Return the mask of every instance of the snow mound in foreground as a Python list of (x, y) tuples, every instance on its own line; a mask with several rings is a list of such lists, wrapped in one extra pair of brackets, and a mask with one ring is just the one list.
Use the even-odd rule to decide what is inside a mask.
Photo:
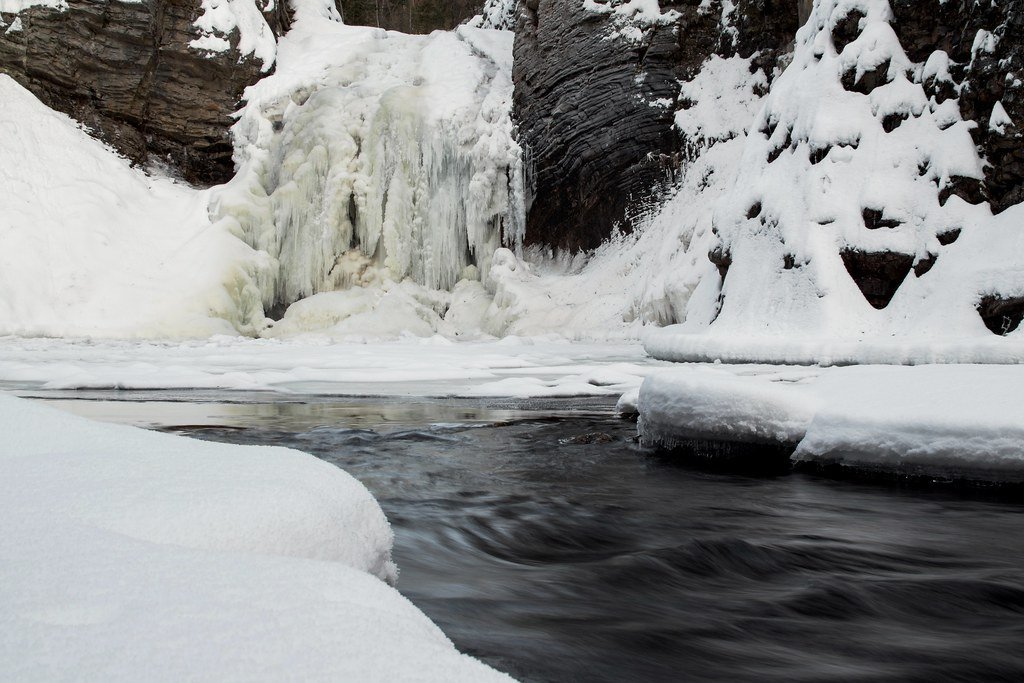
[(253, 332), (264, 320), (253, 278), (262, 265), (259, 256), (222, 226), (211, 224), (207, 214), (208, 194), (168, 180), (147, 176), (85, 133), (70, 117), (52, 111), (9, 77), (0, 73), (0, 120), (5, 125), (0, 147), (0, 334), (112, 337), (202, 337), (220, 333)]
[(794, 460), (913, 474), (952, 476), (1000, 481), (1024, 481), (1024, 408), (1018, 398), (1024, 378), (1024, 366), (950, 365), (909, 366), (859, 366), (836, 368), (766, 368), (762, 366), (686, 366), (649, 377), (641, 387), (639, 399), (639, 428), (643, 441), (670, 448), (695, 439), (795, 446)]
[(714, 210), (714, 234), (708, 258), (718, 267), (690, 297), (685, 323), (651, 333), (645, 344), (651, 355), (668, 360), (721, 360), (780, 362), (1024, 362), (1024, 237), (1024, 207), (1018, 205), (995, 217), (976, 191), (985, 174), (970, 131), (989, 122), (962, 121), (957, 99), (948, 97), (948, 56), (937, 49), (923, 64), (911, 61), (902, 48), (887, 0), (821, 0), (798, 35), (794, 61), (774, 83), (751, 128), (736, 176)]
[(382, 579), (393, 580), (392, 532), (376, 501), (362, 485), (341, 470), (305, 454), (282, 448), (232, 446), (95, 423), (11, 397), (0, 395), (0, 421), (6, 426), (0, 456), (6, 484), (0, 511), (0, 665), (9, 677), (25, 681), (84, 677), (99, 680), (509, 680), (473, 659), (459, 654), (435, 625)]

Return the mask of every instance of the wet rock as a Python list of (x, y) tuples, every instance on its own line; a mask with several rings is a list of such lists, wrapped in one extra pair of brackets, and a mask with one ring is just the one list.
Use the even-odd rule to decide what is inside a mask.
[(861, 33), (860, 22), (867, 16), (859, 9), (853, 9), (844, 16), (833, 25), (831, 33), (834, 47), (837, 53), (842, 53), (846, 46), (858, 37)]
[(876, 309), (884, 309), (891, 301), (896, 292), (910, 271), (914, 260), (914, 256), (897, 252), (869, 252), (852, 249), (846, 249), (841, 252), (842, 260), (848, 272), (868, 302)]
[(986, 327), (995, 334), (1004, 336), (1016, 330), (1024, 319), (1024, 297), (1004, 297), (993, 295), (989, 295), (982, 298), (977, 309)]
[(484, 5), (483, 0), (341, 0), (340, 7), (346, 24), (373, 26), (415, 34), (426, 34), (436, 30), (448, 30), (479, 13)]
[(916, 277), (921, 277), (931, 270), (937, 259), (937, 255), (930, 253), (925, 257), (920, 259), (914, 264), (913, 269)]
[(878, 229), (893, 229), (903, 225), (901, 221), (893, 219), (888, 219), (884, 218), (884, 210), (880, 209), (865, 208), (862, 213), (864, 224), (866, 228), (871, 230)]
[(718, 245), (709, 252), (708, 257), (712, 264), (716, 266), (723, 281), (726, 277), (729, 269), (732, 264), (732, 256), (723, 246)]
[(960, 237), (962, 230), (961, 228), (953, 228), (937, 235), (937, 239), (942, 246), (947, 246), (955, 242)]

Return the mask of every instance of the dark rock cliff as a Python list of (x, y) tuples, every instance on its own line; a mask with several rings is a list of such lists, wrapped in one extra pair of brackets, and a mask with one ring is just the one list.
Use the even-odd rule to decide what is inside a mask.
[[(22, 30), (0, 32), (0, 71), (11, 76), (51, 107), (71, 115), (134, 162), (141, 163), (156, 158), (178, 170), (188, 180), (207, 184), (228, 179), (233, 171), (228, 130), (243, 89), (260, 78), (263, 65), (258, 59), (240, 56), (234, 49), (210, 58), (188, 46), (200, 34), (193, 24), (201, 12), (199, 0), (144, 0), (135, 4), (106, 0), (69, 0), (67, 10), (32, 6), (16, 16), (8, 14), (0, 16), (8, 26), (18, 17)], [(286, 12), (276, 10), (267, 13), (268, 22), (280, 32), (287, 19)]]
[(450, 29), (479, 13), (484, 5), (484, 0), (341, 0), (340, 4), (344, 20), (347, 24), (373, 26), (415, 34), (424, 34), (440, 29)]
[(692, 78), (711, 54), (748, 56), (759, 53), (754, 66), (762, 66), (770, 76), (779, 54), (788, 51), (798, 26), (798, 4), (792, 0), (735, 0), (736, 9), (723, 29), (723, 6), (715, 0), (703, 9), (699, 0), (661, 2), (662, 11), (676, 10), (677, 16), (670, 22), (650, 24), (624, 35), (622, 18), (585, 9), (581, 0), (527, 0), (517, 23), (514, 70), (516, 115), (520, 126), (520, 140), (530, 152), (531, 185), (526, 242), (572, 250), (594, 248), (618, 227), (628, 231), (633, 220), (656, 204), (682, 160), (683, 142), (673, 128), (674, 113), (679, 104), (679, 81)]

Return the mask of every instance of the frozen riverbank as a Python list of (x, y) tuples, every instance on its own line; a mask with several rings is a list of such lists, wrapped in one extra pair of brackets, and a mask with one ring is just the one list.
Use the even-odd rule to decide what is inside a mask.
[(389, 585), (397, 574), (390, 555), (394, 534), (368, 489), (341, 470), (295, 450), (213, 444), (121, 426), (104, 425), (0, 394), (0, 423), (5, 427), (0, 452), (6, 486), (0, 501), (0, 526), (5, 542), (0, 552), (0, 666), (9, 677), (22, 680), (81, 678), (100, 680), (243, 680), (297, 678), (308, 680), (508, 680), (504, 676), (459, 653), (433, 623)]
[(1024, 380), (1024, 367), (987, 365), (869, 366), (815, 368), (767, 366), (683, 365), (646, 380), (639, 393), (639, 428), (643, 441), (670, 449), (700, 441), (722, 441), (734, 444), (759, 444), (793, 449), (793, 462), (906, 475), (1004, 482), (1024, 482), (1024, 409), (1018, 397)]

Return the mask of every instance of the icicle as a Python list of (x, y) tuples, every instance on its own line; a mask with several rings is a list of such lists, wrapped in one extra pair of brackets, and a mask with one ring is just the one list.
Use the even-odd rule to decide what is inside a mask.
[[(510, 59), (484, 56), (492, 52), (511, 51), (511, 34), (492, 30), (464, 28), (457, 33), (440, 33), (430, 36), (407, 36), (339, 27), (363, 39), (342, 49), (335, 47), (311, 86), (308, 66), (297, 81), (283, 59), (278, 72), (248, 93), (250, 100), (234, 130), (244, 167), (218, 204), (220, 212), (236, 218), (248, 243), (278, 259), (277, 276), (263, 283), (265, 306), (288, 304), (310, 295), (363, 284), (371, 270), (397, 281), (408, 278), (431, 289), (449, 290), (468, 273), (477, 273), (485, 281), (493, 252), (504, 244), (521, 250), (525, 212), (521, 155), (512, 130)], [(263, 91), (276, 96), (260, 98)]]

